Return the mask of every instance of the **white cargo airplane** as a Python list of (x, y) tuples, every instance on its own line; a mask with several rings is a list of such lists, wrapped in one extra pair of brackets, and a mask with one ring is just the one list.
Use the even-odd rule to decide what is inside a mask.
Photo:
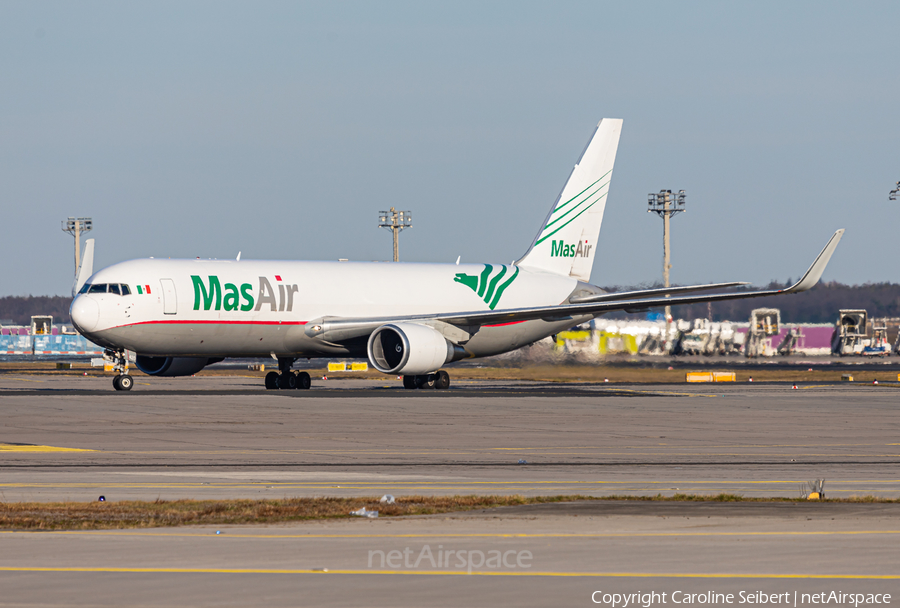
[(118, 372), (113, 384), (118, 391), (133, 388), (126, 351), (136, 353), (135, 366), (151, 376), (189, 375), (227, 357), (274, 357), (281, 371), (266, 375), (266, 389), (310, 388), (310, 375), (290, 371), (297, 358), (365, 357), (381, 373), (403, 375), (405, 388), (448, 388), (450, 379), (443, 365), (460, 359), (489, 356), (511, 351), (611, 311), (645, 311), (653, 307), (801, 292), (817, 284), (844, 231), (838, 229), (801, 280), (788, 289), (685, 296), (681, 294), (745, 284), (723, 283), (609, 294), (589, 283), (622, 124), (621, 119), (603, 119), (598, 125), (526, 254), (511, 264), (452, 264), (279, 261), (138, 259), (115, 264), (88, 277), (93, 262), (86, 259), (70, 311), (72, 322), (85, 337), (105, 347)]

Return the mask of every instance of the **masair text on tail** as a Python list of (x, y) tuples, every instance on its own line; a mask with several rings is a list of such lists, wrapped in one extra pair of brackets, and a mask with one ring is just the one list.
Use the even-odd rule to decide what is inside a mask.
[(572, 277), (584, 282), (589, 281), (594, 261), (594, 254), (608, 197), (623, 120), (606, 118), (600, 121), (557, 198), (528, 251), (517, 263), (524, 267), (541, 270)]

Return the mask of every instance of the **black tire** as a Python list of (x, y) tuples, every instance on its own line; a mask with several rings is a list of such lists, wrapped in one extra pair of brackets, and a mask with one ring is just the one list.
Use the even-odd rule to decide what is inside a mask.
[(121, 376), (120, 375), (116, 375), (113, 379), (113, 386), (116, 391), (121, 391), (122, 389), (120, 386), (119, 380)]
[(278, 389), (278, 381), (279, 375), (277, 372), (271, 371), (265, 377), (265, 386), (267, 390), (273, 390)]
[(450, 384), (450, 375), (445, 371), (441, 370), (435, 373), (435, 379), (434, 388), (442, 390), (449, 388)]
[(299, 372), (297, 375), (297, 384), (296, 389), (307, 390), (311, 387), (311, 380), (310, 375), (306, 372)]
[(282, 374), (278, 377), (278, 388), (283, 389), (289, 389), (291, 390), (297, 388), (297, 379), (296, 375), (292, 372), (289, 371)]
[(435, 388), (436, 374), (427, 374), (425, 375), (416, 376), (416, 383), (419, 389), (431, 389)]
[(134, 382), (132, 377), (126, 374), (118, 376), (119, 380), (118, 382), (119, 390), (124, 391), (130, 391), (133, 387)]
[(405, 389), (417, 389), (418, 385), (416, 381), (416, 376), (409, 375), (405, 375), (403, 378), (403, 384)]

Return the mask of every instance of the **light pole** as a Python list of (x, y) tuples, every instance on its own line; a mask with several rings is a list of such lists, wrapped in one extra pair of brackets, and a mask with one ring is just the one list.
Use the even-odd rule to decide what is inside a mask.
[(80, 239), (81, 235), (92, 230), (92, 218), (78, 218), (70, 217), (62, 223), (62, 230), (73, 235), (75, 240), (75, 276), (77, 280), (79, 270), (81, 262), (80, 247)]
[[(662, 190), (658, 193), (649, 193), (648, 198), (648, 212), (654, 212), (663, 218), (663, 233), (664, 255), (663, 275), (665, 288), (671, 286), (669, 277), (671, 268), (670, 257), (670, 220), (672, 216), (685, 211), (685, 190), (679, 190), (676, 194), (669, 190)], [(665, 313), (668, 339), (668, 328), (671, 321), (671, 306), (665, 306)]]
[(410, 211), (396, 211), (394, 207), (390, 207), (390, 211), (379, 211), (379, 226), (391, 230), (393, 234), (393, 262), (399, 262), (399, 234), (403, 229), (412, 227)]

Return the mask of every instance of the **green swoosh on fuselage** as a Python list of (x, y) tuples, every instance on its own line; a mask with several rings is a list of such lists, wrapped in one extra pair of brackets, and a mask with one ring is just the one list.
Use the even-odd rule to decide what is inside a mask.
[(501, 265), (500, 270), (491, 280), (490, 276), (494, 268), (491, 264), (485, 264), (485, 268), (480, 275), (468, 275), (464, 273), (457, 273), (454, 278), (454, 282), (460, 283), (472, 289), (489, 307), (492, 311), (497, 306), (504, 292), (515, 279), (519, 272), (519, 268), (514, 266), (515, 270), (511, 277), (501, 284), (501, 280), (506, 274), (509, 268), (505, 265)]

